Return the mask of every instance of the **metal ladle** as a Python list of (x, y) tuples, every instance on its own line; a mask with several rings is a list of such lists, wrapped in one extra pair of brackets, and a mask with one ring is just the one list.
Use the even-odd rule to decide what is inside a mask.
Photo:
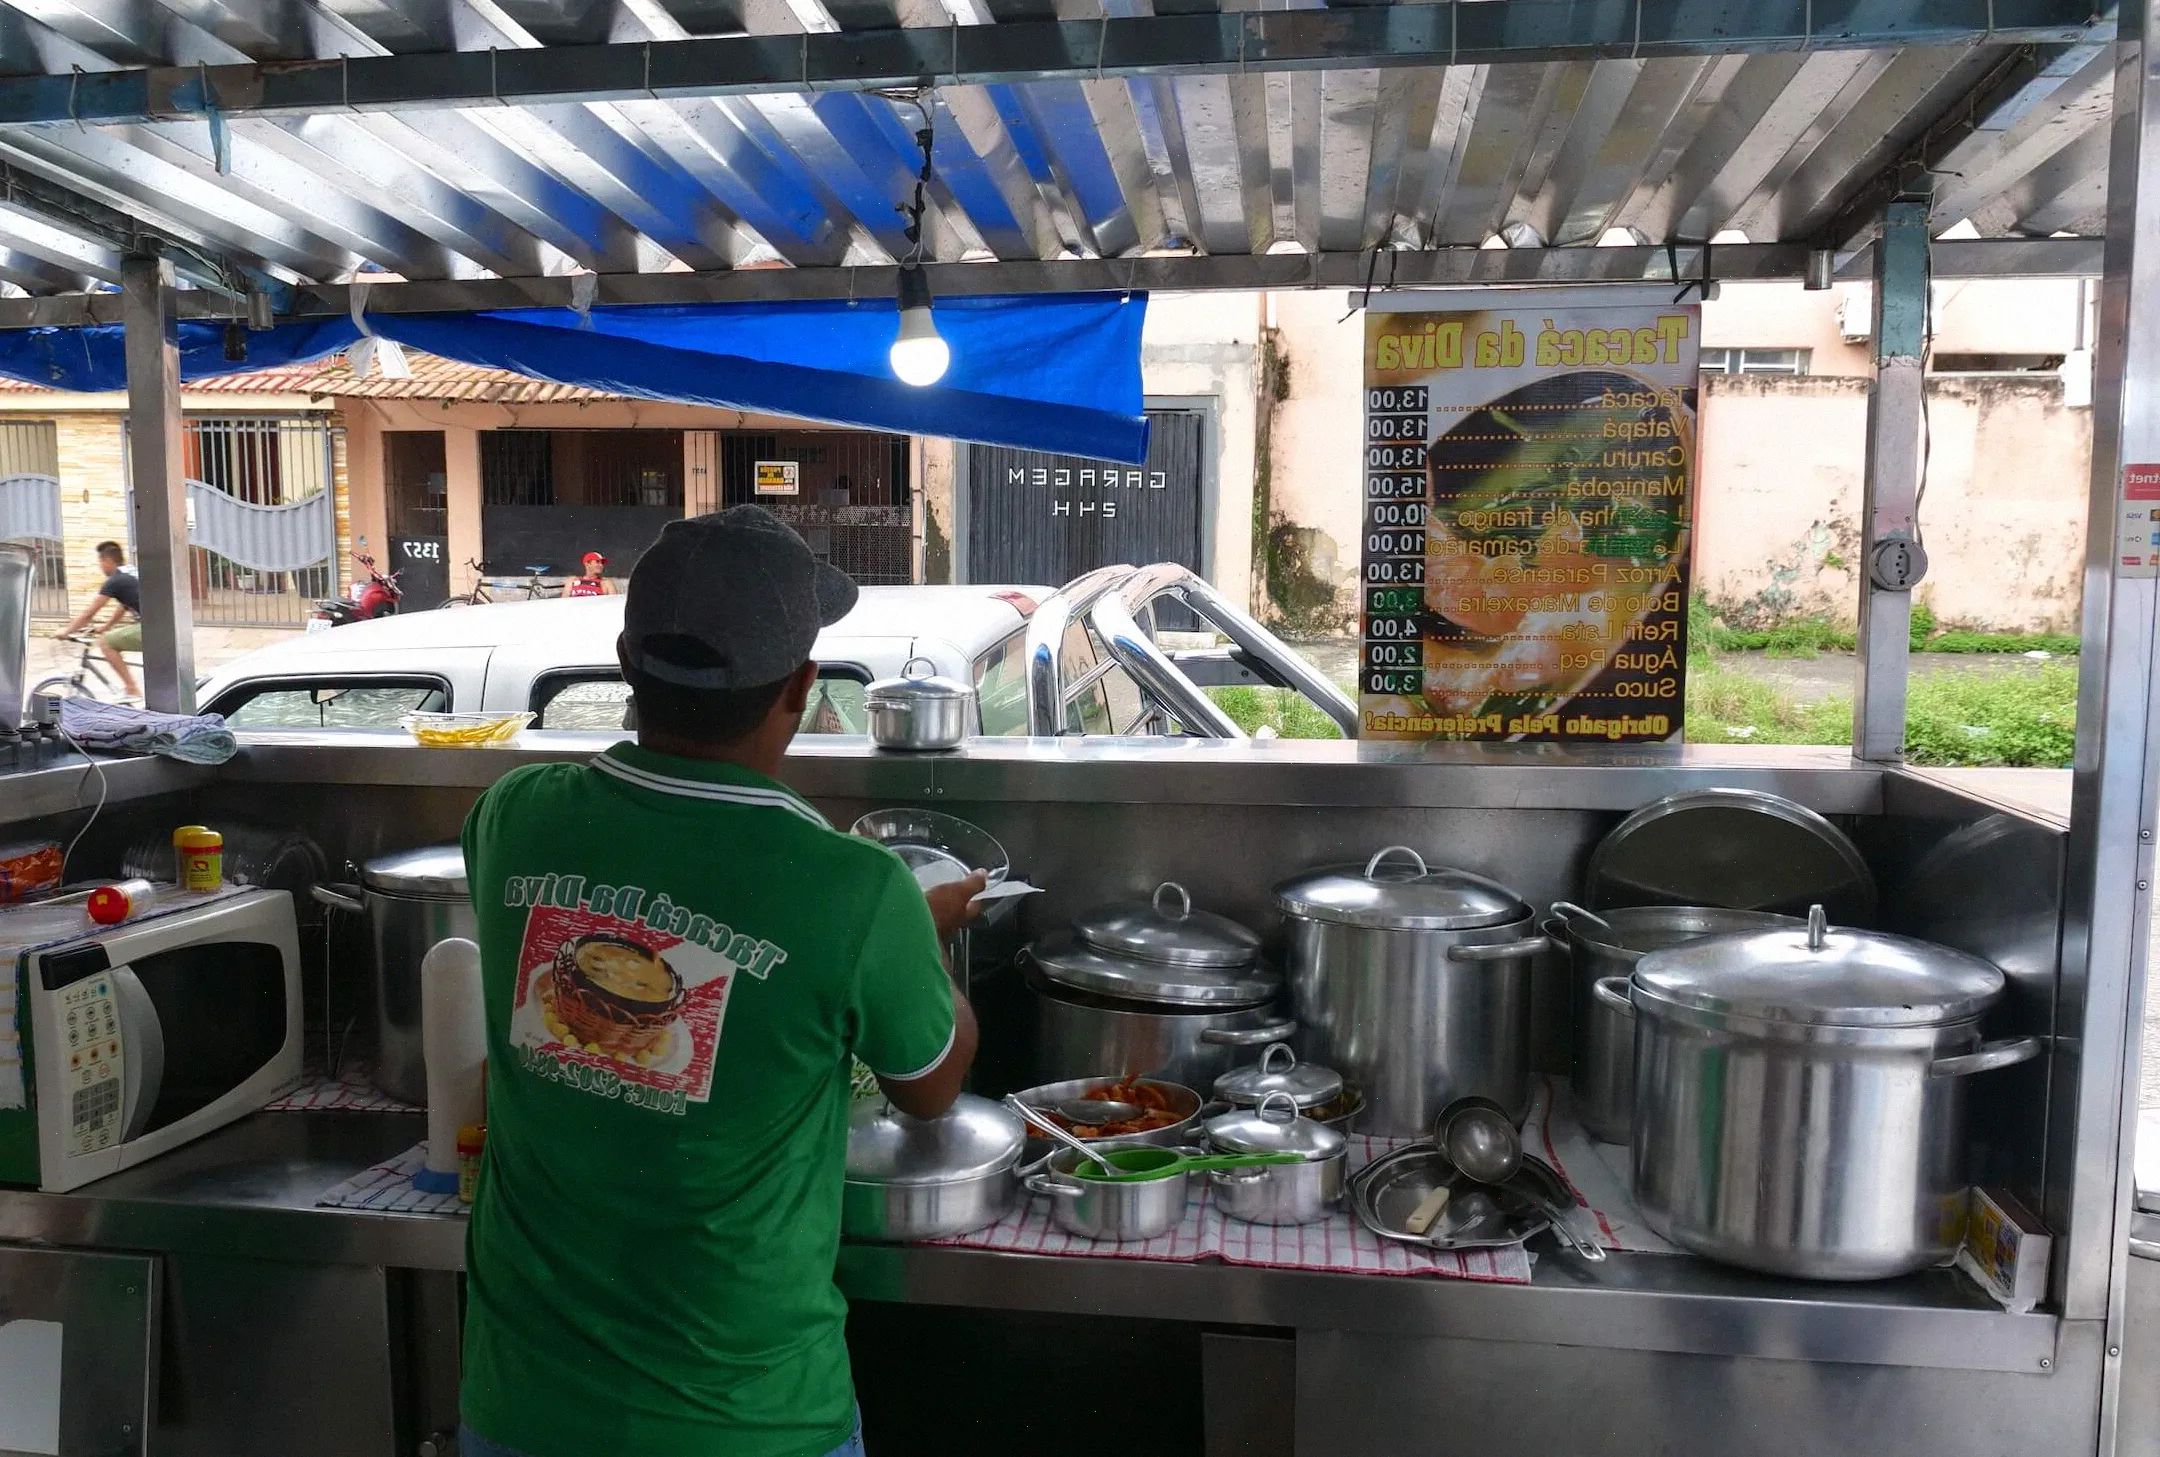
[(1056, 1142), (1078, 1153), (1084, 1162), (1097, 1165), (1106, 1179), (1118, 1172), (1094, 1150), (1050, 1119), (1040, 1110), (1024, 1102), (1015, 1094), (1008, 1094), (1002, 1101), (1028, 1124)]
[(1048, 1105), (1050, 1109), (1077, 1124), (1084, 1126), (1097, 1126), (1141, 1118), (1149, 1110), (1138, 1104), (1116, 1100), (1083, 1097), (1067, 1099)]
[(1575, 1229), (1565, 1210), (1527, 1182), (1509, 1183), (1523, 1166), (1520, 1136), (1503, 1109), (1481, 1102), (1468, 1102), (1456, 1106), (1444, 1118), (1442, 1145), (1450, 1161), (1466, 1176), (1482, 1184), (1504, 1185), (1537, 1206), (1549, 1219), (1553, 1233), (1587, 1261), (1603, 1261), (1607, 1251)]

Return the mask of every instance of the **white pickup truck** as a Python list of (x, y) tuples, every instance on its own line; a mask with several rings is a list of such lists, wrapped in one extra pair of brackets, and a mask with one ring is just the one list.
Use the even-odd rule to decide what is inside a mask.
[[(919, 656), (977, 688), (981, 735), (1163, 734), (1217, 738), (1245, 736), (1203, 689), (1239, 683), (1294, 688), (1354, 738), (1357, 708), (1329, 679), (1186, 568), (1173, 565), (1103, 567), (1057, 589), (1033, 586), (865, 587), (853, 612), (818, 637), (819, 683), (804, 718), (805, 732), (864, 733), (863, 688)], [(411, 711), (533, 711), (535, 729), (609, 730), (625, 727), (627, 694), (614, 656), (624, 600), (620, 595), (424, 611), (299, 636), (232, 661), (199, 684), (198, 703), (240, 727), (390, 727)], [(1157, 645), (1157, 617), (1180, 608), (1228, 645), (1180, 650)]]

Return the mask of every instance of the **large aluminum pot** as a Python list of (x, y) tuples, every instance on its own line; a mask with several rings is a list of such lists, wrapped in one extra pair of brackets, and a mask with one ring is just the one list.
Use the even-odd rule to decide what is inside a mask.
[(458, 844), (405, 851), (364, 863), (359, 885), (313, 886), (310, 893), (322, 904), (366, 916), (369, 930), (375, 1010), (376, 1048), (374, 1082), (382, 1092), (407, 1103), (424, 1106), (428, 1096), (422, 1041), (420, 965), (428, 950), (443, 939), (455, 937), (478, 942), (477, 926), (469, 898), (463, 852)]
[(1705, 936), (1801, 927), (1799, 920), (1771, 913), (1706, 907), (1648, 906), (1613, 909), (1600, 914), (1560, 901), (1543, 930), (1569, 952), (1574, 1035), (1571, 1068), (1577, 1116), (1596, 1139), (1617, 1144), (1629, 1143), (1633, 1098), (1634, 1025), (1631, 1014), (1593, 996), (1594, 984), (1605, 977), (1629, 977), (1643, 955)]
[[(1390, 1137), (1427, 1137), (1436, 1114), (1461, 1096), (1492, 1098), (1519, 1122), (1531, 1101), (1530, 1016), (1533, 958), (1550, 943), (1535, 931), (1535, 914), (1511, 890), (1471, 873), (1429, 866), (1415, 850), (1397, 846), (1378, 851), (1362, 866), (1331, 867), (1282, 883), (1273, 895), (1285, 917), (1291, 1006), (1303, 1055), (1340, 1071), (1367, 1099), (1357, 1130)], [(1395, 856), (1415, 867), (1388, 867)]]
[[(1775, 1274), (1830, 1280), (1883, 1279), (1947, 1261), (1954, 1255), (1962, 1229), (1965, 1078), (2033, 1058), (2043, 1046), (2035, 1037), (1982, 1043), (1979, 1018), (2003, 994), (2004, 976), (1992, 964), (1945, 947), (1883, 934), (1828, 928), (1818, 906), (1806, 929), (1710, 937), (1644, 956), (1625, 988), (1636, 1018), (1633, 1178), (1635, 1196), (1649, 1224), (1672, 1243), (1711, 1259)], [(1608, 978), (1595, 994), (1617, 1000), (1624, 984)]]
[(843, 1194), (842, 1227), (848, 1237), (895, 1241), (929, 1240), (982, 1228), (1002, 1218), (1017, 1197), (1025, 1132), (1019, 1118), (994, 1101), (963, 1093), (948, 1112), (935, 1119), (915, 1119), (877, 1098), (858, 1100), (851, 1113)]
[(1281, 977), (1256, 963), (1177, 962), (1144, 957), (1089, 942), (1084, 931), (1061, 931), (1042, 938), (1022, 952), (1023, 974), (1036, 999), (1035, 1078), (1044, 1081), (1137, 1074), (1204, 1089), (1244, 1059), (1239, 1053), (1289, 1038), (1297, 1026), (1278, 1011)]

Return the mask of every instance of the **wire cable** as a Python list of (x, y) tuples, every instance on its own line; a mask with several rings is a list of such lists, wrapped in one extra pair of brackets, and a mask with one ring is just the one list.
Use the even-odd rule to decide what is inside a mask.
[(76, 796), (80, 800), (83, 785), (94, 770), (100, 786), (98, 799), (89, 816), (68, 843), (63, 852), (61, 867), (61, 882), (65, 886), (67, 864), (81, 840), (100, 816), (109, 796), (109, 781), (101, 761), (90, 753), (66, 730), (55, 725), (56, 730), (62, 738), (87, 759), (89, 765), (78, 785)]

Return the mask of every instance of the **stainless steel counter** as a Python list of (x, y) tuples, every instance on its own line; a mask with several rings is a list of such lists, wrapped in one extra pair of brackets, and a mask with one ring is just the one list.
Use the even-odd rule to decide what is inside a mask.
[[(1598, 1266), (1548, 1254), (1529, 1287), (1422, 1278), (1336, 1275), (1225, 1266), (1027, 1256), (958, 1249), (848, 1244), (841, 1253), (840, 1282), (854, 1298), (1022, 1311), (1111, 1315), (1401, 1336), (1437, 1336), (1642, 1351), (2003, 1372), (2041, 1372), (2055, 1355), (2058, 1322), (2048, 1315), (2006, 1316), (1962, 1278), (1946, 1272), (1862, 1286), (1813, 1285), (1752, 1277), (1681, 1257), (1617, 1255)], [(164, 1157), (67, 1195), (0, 1190), (0, 1240), (312, 1264), (450, 1270), (462, 1268), (465, 1221), (453, 1216), (395, 1215), (317, 1208), (315, 1198), (347, 1176), (411, 1146), (425, 1131), (415, 1115), (316, 1112), (259, 1114)]]

